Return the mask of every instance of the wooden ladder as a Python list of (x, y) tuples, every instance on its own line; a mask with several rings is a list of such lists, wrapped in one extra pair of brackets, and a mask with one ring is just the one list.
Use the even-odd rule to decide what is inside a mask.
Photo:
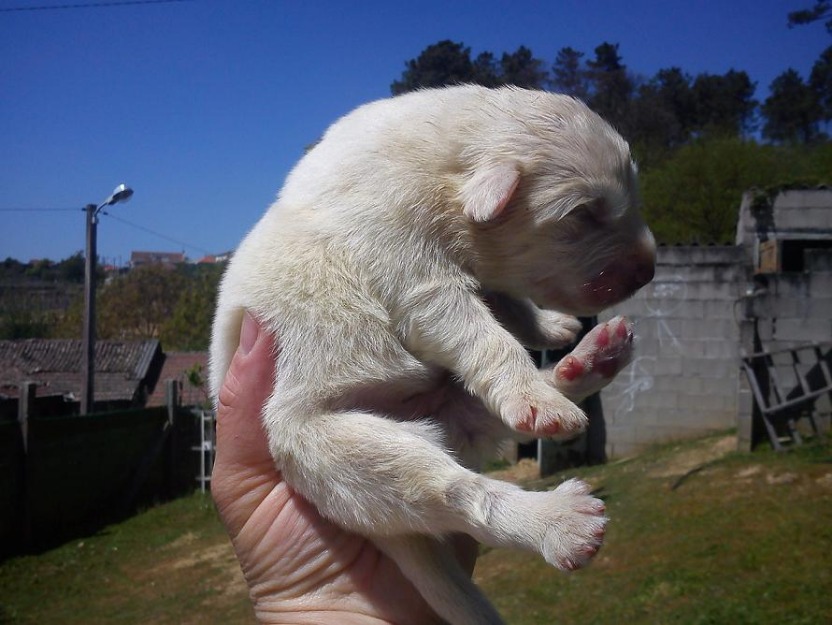
[(798, 421), (802, 418), (808, 419), (815, 437), (820, 434), (816, 419), (816, 401), (827, 393), (832, 403), (832, 375), (829, 370), (832, 359), (832, 342), (814, 342), (787, 348), (768, 350), (742, 355), (741, 366), (746, 375), (772, 446), (777, 451), (785, 450), (784, 443), (799, 445), (804, 442), (798, 427)]

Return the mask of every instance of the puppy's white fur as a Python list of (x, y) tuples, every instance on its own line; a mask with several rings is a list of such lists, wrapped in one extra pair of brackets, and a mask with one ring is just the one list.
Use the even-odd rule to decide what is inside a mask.
[(441, 545), (442, 536), (461, 531), (489, 545), (512, 546), (539, 552), (553, 565), (569, 570), (586, 562), (601, 543), (604, 527), (603, 507), (581, 482), (568, 481), (553, 492), (531, 493), (468, 470), (511, 429), (542, 436), (570, 436), (585, 427), (585, 415), (557, 389), (558, 380), (537, 370), (516, 336), (537, 347), (563, 346), (574, 340), (579, 324), (567, 314), (592, 314), (629, 295), (652, 275), (654, 248), (651, 235), (639, 217), (635, 173), (626, 143), (600, 118), (575, 99), (541, 92), (463, 86), (418, 92), (365, 105), (334, 124), (290, 174), (278, 199), (239, 247), (222, 282), (212, 345), (211, 383), (216, 396), (237, 345), (243, 309), (248, 309), (278, 336), (276, 383), (262, 415), (275, 463), (291, 486), (337, 524), (370, 537), (395, 560), (432, 606), (451, 625), (501, 624), (500, 617)]

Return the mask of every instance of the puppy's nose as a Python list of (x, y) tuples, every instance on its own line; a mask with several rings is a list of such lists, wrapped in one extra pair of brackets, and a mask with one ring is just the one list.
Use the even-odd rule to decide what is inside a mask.
[(651, 282), (655, 274), (655, 263), (653, 259), (636, 258), (634, 262), (632, 274), (634, 289), (639, 289)]

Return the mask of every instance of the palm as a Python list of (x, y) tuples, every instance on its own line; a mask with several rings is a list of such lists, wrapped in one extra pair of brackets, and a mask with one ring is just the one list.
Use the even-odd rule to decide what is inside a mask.
[[(255, 329), (259, 335), (248, 353), (237, 352), (220, 391), (217, 427), (217, 456), (212, 475), (212, 495), (231, 539), (249, 588), (260, 623), (310, 622), (361, 625), (390, 623), (421, 625), (439, 622), (416, 591), (400, 572), (396, 565), (367, 540), (339, 528), (320, 516), (315, 508), (290, 489), (275, 469), (260, 421), (261, 408), (273, 384), (274, 350), (272, 339)], [(473, 566), (474, 545), (469, 542), (464, 545), (469, 566)]]
[(435, 618), (417, 592), (402, 576), (395, 564), (364, 538), (345, 532), (321, 517), (313, 507), (297, 495), (271, 469), (271, 480), (260, 474), (238, 475), (234, 482), (254, 485), (241, 499), (226, 501), (223, 495), (222, 481), (215, 481), (214, 495), (233, 541), (260, 620), (265, 623), (287, 612), (331, 613), (335, 605), (343, 613), (332, 622), (350, 623), (349, 615), (355, 615), (354, 623), (432, 623)]

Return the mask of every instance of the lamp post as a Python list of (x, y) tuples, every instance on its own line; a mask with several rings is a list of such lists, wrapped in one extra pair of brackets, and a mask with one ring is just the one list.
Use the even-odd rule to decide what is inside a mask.
[(98, 215), (105, 207), (129, 200), (133, 194), (133, 190), (124, 184), (120, 184), (109, 197), (100, 204), (89, 204), (85, 207), (86, 217), (86, 246), (85, 269), (84, 310), (84, 321), (82, 335), (82, 368), (83, 384), (80, 408), (80, 414), (88, 414), (93, 411), (94, 393), (95, 342), (95, 293), (97, 250), (97, 233)]

